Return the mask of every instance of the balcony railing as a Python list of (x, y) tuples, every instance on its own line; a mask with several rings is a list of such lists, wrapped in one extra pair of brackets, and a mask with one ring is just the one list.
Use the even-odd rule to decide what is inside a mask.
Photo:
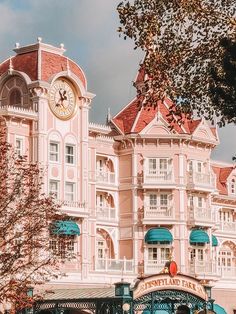
[(113, 272), (126, 273), (130, 273), (134, 272), (134, 262), (133, 260), (119, 259), (96, 259), (95, 265), (95, 269), (96, 271)]
[(168, 260), (161, 260), (163, 261), (157, 260), (148, 260), (144, 262), (144, 268), (145, 274), (153, 274), (161, 272), (164, 269), (166, 262), (170, 261)]
[(30, 118), (32, 119), (36, 119), (37, 117), (37, 113), (35, 109), (34, 111), (31, 107), (27, 108), (20, 106), (12, 106), (8, 105), (4, 106), (0, 105), (0, 114), (3, 115), (18, 115), (24, 117)]
[(221, 265), (221, 266), (218, 265), (214, 262), (198, 261), (194, 261), (196, 262), (190, 263), (190, 273), (191, 275), (206, 276), (215, 276), (227, 279), (236, 278), (236, 266), (225, 266)]
[(190, 221), (200, 222), (204, 223), (207, 222), (214, 223), (214, 219), (213, 214), (211, 210), (212, 209), (209, 209), (201, 207), (190, 207), (192, 206), (188, 207), (188, 217)]
[(236, 233), (236, 222), (230, 222), (224, 221), (220, 221), (219, 226), (220, 231), (222, 231), (226, 233)]
[(215, 276), (219, 275), (218, 267), (217, 267), (216, 263), (212, 262), (202, 261), (197, 261), (190, 263), (190, 273), (191, 275), (206, 276)]
[(111, 221), (116, 219), (116, 210), (115, 208), (107, 207), (97, 207), (96, 215), (97, 219), (108, 221)]
[(96, 181), (100, 183), (115, 184), (115, 174), (114, 172), (102, 171), (97, 171), (96, 174)]
[(213, 174), (207, 173), (193, 172), (189, 172), (188, 175), (188, 184), (192, 184), (196, 186), (207, 187), (215, 188), (215, 177)]
[(173, 171), (171, 170), (165, 171), (161, 171), (157, 170), (155, 171), (151, 170), (153, 171), (148, 171), (144, 173), (144, 183), (150, 184), (153, 183), (172, 183), (173, 181)]
[(145, 206), (144, 211), (144, 219), (149, 219), (151, 218), (156, 219), (154, 218), (161, 219), (172, 218), (174, 217), (174, 213), (173, 206), (152, 206), (148, 205), (150, 206)]

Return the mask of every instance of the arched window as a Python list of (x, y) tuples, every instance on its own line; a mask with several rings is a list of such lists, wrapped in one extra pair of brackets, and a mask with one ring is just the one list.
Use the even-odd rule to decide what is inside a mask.
[(22, 100), (21, 93), (19, 89), (15, 88), (14, 87), (10, 93), (9, 100), (9, 105), (14, 106), (21, 106)]

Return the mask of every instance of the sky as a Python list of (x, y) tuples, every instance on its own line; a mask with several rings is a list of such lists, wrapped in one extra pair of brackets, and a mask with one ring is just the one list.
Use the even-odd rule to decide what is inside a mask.
[[(17, 42), (22, 46), (37, 42), (37, 37), (42, 37), (42, 41), (59, 47), (60, 43), (64, 44), (67, 56), (79, 64), (86, 74), (88, 85), (88, 91), (97, 95), (92, 102), (92, 107), (90, 111), (90, 121), (101, 123), (105, 122), (107, 111), (109, 107), (113, 116), (135, 96), (135, 90), (132, 83), (135, 79), (139, 64), (143, 56), (141, 52), (133, 49), (133, 44), (131, 40), (126, 41), (119, 37), (117, 30), (119, 23), (116, 7), (120, 0), (0, 0), (0, 10), (1, 14), (0, 25), (0, 61), (14, 55), (12, 50)], [(214, 159), (231, 162), (233, 156), (236, 152), (236, 126), (232, 125), (219, 130), (219, 134), (221, 143), (213, 155)]]

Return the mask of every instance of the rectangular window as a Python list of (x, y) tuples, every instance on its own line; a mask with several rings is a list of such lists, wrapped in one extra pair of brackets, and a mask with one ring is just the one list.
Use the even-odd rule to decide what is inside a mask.
[(188, 171), (192, 173), (193, 171), (193, 162), (191, 159), (188, 164)]
[(201, 197), (199, 197), (197, 198), (198, 202), (198, 207), (202, 208), (203, 206), (203, 198)]
[(157, 248), (148, 248), (148, 260), (150, 261), (155, 260), (156, 262), (157, 258)]
[(57, 199), (59, 199), (59, 182), (54, 180), (50, 180), (49, 185), (49, 193), (52, 195)]
[(166, 194), (160, 194), (160, 205), (162, 209), (165, 208), (169, 207), (168, 206), (168, 195)]
[(75, 183), (67, 182), (66, 181), (65, 188), (65, 200), (68, 201), (74, 201), (75, 199)]
[(58, 162), (59, 160), (59, 144), (55, 142), (50, 142), (49, 149), (49, 160), (54, 162)]
[(149, 174), (156, 174), (157, 170), (157, 160), (154, 158), (150, 158), (149, 161)]
[(150, 194), (149, 197), (149, 203), (150, 209), (156, 209), (157, 207), (157, 195), (155, 194)]
[(203, 171), (203, 167), (202, 162), (197, 162), (197, 171), (198, 173), (202, 173)]
[(194, 206), (194, 200), (193, 195), (190, 195), (189, 198), (189, 205), (192, 209)]
[(170, 248), (161, 248), (161, 262), (165, 262), (169, 260), (170, 256)]
[(160, 168), (160, 172), (166, 172), (168, 167), (168, 164), (167, 159), (160, 159), (159, 162)]
[(53, 255), (57, 256), (62, 259), (71, 259), (73, 256), (75, 252), (75, 237), (73, 236), (67, 236), (65, 237), (51, 238), (49, 244), (50, 250), (52, 251)]
[(15, 143), (15, 151), (18, 157), (23, 156), (23, 139), (21, 138), (16, 138)]
[(67, 164), (74, 164), (75, 162), (75, 147), (72, 145), (66, 145), (65, 150), (65, 160)]

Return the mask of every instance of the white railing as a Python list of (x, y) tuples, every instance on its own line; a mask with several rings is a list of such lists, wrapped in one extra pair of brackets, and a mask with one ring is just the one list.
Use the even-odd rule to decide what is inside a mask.
[(85, 202), (74, 201), (64, 200), (56, 200), (56, 203), (61, 206), (69, 207), (78, 208), (84, 209), (85, 207)]
[(211, 275), (209, 276), (216, 275), (214, 276), (218, 275), (218, 268), (215, 262), (200, 261), (196, 261), (191, 263), (190, 264), (190, 274), (193, 275), (200, 275), (198, 276), (205, 275)]
[(114, 172), (102, 171), (97, 171), (96, 174), (96, 181), (102, 183), (110, 183), (114, 184), (115, 182), (115, 174)]
[(170, 261), (168, 260), (161, 260), (163, 261), (157, 260), (146, 260), (148, 261), (144, 261), (144, 268), (145, 274), (153, 274), (161, 272), (164, 269), (166, 262)]
[(119, 259), (96, 259), (95, 266), (95, 270), (98, 271), (113, 272), (126, 273), (130, 273), (134, 272), (134, 262), (133, 260)]
[(215, 187), (215, 176), (212, 174), (208, 173), (192, 172), (188, 172), (188, 183), (202, 186), (213, 187), (211, 188)]
[(0, 110), (1, 114), (17, 114), (30, 115), (37, 116), (37, 112), (31, 108), (27, 108), (19, 106), (20, 107), (14, 106), (9, 106), (11, 105), (5, 106), (0, 105)]
[(144, 177), (144, 183), (168, 183), (173, 182), (173, 172), (172, 170), (164, 171), (158, 171), (160, 170), (152, 171), (154, 170), (145, 172)]
[(213, 222), (213, 214), (211, 210), (211, 209), (204, 208), (200, 207), (189, 207), (188, 210), (188, 215), (190, 220), (193, 220), (203, 222)]
[(161, 218), (159, 219), (166, 218), (172, 218), (174, 217), (174, 213), (173, 206), (169, 206), (171, 205), (167, 206), (145, 206), (144, 209), (144, 219), (153, 218)]
[(229, 233), (236, 233), (236, 222), (230, 222), (224, 221), (220, 221), (220, 225), (219, 229), (224, 232)]
[(116, 210), (115, 208), (107, 207), (97, 207), (96, 214), (97, 219), (100, 219), (108, 221), (113, 220), (117, 219), (116, 218)]
[(236, 266), (218, 266), (218, 270), (220, 275), (221, 275), (222, 278), (226, 278), (227, 280), (227, 278), (231, 279), (232, 278), (236, 278)]

